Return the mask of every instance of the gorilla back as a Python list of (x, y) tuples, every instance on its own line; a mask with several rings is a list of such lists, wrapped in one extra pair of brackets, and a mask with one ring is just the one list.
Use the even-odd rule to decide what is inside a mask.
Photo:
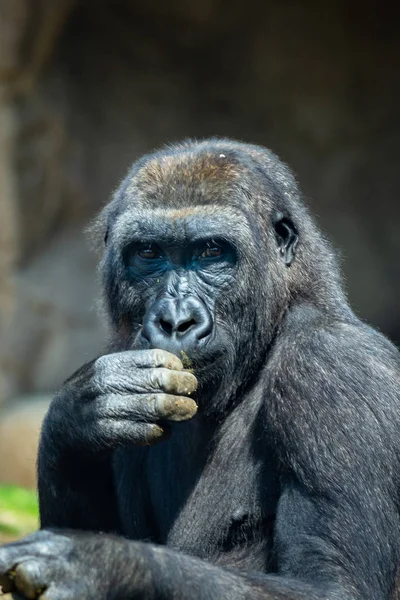
[(108, 353), (88, 363), (68, 379), (54, 399), (44, 423), (39, 452), (39, 491), (42, 532), (0, 550), (0, 576), (5, 589), (16, 590), (27, 598), (89, 598), (298, 599), (388, 599), (393, 590), (400, 546), (398, 482), (400, 472), (399, 353), (386, 338), (356, 318), (347, 302), (334, 254), (305, 207), (291, 172), (267, 149), (225, 140), (207, 140), (176, 145), (147, 156), (135, 163), (96, 223), (95, 232), (106, 241), (101, 265), (106, 313), (109, 317), (111, 336)]

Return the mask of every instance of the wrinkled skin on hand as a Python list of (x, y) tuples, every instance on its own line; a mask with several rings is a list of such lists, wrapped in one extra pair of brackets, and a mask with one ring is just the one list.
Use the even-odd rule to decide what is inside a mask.
[[(115, 600), (135, 596), (139, 588), (139, 583), (147, 574), (147, 563), (150, 562), (146, 545), (140, 542), (134, 542), (115, 535), (59, 529), (50, 529), (39, 531), (17, 542), (0, 547), (0, 585), (6, 598), (30, 600), (75, 600), (79, 599), (92, 600)], [(124, 566), (127, 562), (131, 566), (129, 577), (124, 577)]]
[[(0, 547), (0, 583), (4, 593), (13, 592), (12, 598), (22, 597), (27, 599), (56, 600), (64, 600), (82, 597), (89, 599), (102, 598), (96, 583), (98, 579), (97, 565), (90, 563), (94, 556), (97, 564), (101, 536), (97, 540), (93, 537), (93, 553), (88, 552), (87, 540), (91, 534), (79, 534), (79, 536), (64, 531), (59, 533), (43, 530), (15, 543)], [(86, 547), (83, 553), (83, 543)]]
[(124, 445), (137, 444), (142, 445), (153, 444), (165, 438), (168, 432), (167, 421), (177, 422), (189, 419), (196, 414), (197, 406), (194, 400), (188, 397), (197, 389), (197, 381), (194, 375), (184, 370), (181, 360), (171, 353), (162, 350), (154, 349), (121, 352), (103, 356), (85, 365), (67, 380), (51, 405), (47, 418), (56, 427), (58, 422), (67, 419), (72, 425), (60, 443), (76, 450), (80, 448), (85, 451), (111, 450)]

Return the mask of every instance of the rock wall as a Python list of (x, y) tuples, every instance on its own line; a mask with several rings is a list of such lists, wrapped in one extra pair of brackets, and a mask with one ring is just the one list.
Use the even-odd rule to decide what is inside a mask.
[(105, 335), (96, 313), (95, 257), (89, 253), (82, 232), (89, 219), (106, 201), (111, 191), (135, 157), (158, 145), (188, 136), (225, 135), (268, 145), (292, 165), (322, 226), (341, 250), (351, 299), (359, 314), (399, 341), (398, 305), (399, 293), (400, 210), (399, 189), (400, 81), (398, 75), (400, 44), (392, 4), (372, 1), (323, 3), (314, 0), (285, 2), (253, 0), (243, 3), (209, 0), (193, 3), (152, 0), (36, 0), (0, 0), (0, 400), (31, 392), (51, 392), (75, 368), (101, 351)]

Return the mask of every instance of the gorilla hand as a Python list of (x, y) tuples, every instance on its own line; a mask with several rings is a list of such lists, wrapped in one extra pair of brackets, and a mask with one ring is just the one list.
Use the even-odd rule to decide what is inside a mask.
[[(118, 585), (117, 578), (112, 577), (113, 569), (125, 548), (126, 543), (123, 539), (112, 536), (101, 536), (83, 532), (42, 530), (22, 540), (0, 548), (0, 584), (4, 594), (12, 593), (11, 598), (50, 600), (99, 600), (111, 597), (111, 586), (113, 597), (118, 597), (117, 589)], [(137, 552), (131, 552), (133, 561)]]
[(85, 365), (66, 381), (60, 392), (55, 398), (46, 417), (46, 428), (47, 434), (63, 431), (63, 440), (57, 440), (57, 444), (65, 444), (71, 448), (85, 450), (89, 452), (111, 449), (132, 444), (152, 444), (164, 438), (167, 432), (167, 421), (181, 421), (189, 419), (194, 416), (197, 410), (197, 404), (188, 396), (196, 390), (197, 380), (191, 373), (183, 370), (182, 362), (174, 355), (162, 350), (155, 349), (122, 352), (103, 356)]

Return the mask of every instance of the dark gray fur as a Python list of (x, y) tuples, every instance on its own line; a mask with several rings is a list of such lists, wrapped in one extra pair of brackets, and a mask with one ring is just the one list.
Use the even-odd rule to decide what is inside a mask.
[[(356, 317), (346, 301), (334, 252), (309, 215), (290, 170), (267, 149), (225, 140), (208, 140), (171, 146), (136, 162), (97, 221), (96, 230), (107, 242), (101, 265), (105, 303), (113, 330), (109, 354), (84, 366), (66, 382), (54, 400), (43, 426), (39, 458), (39, 496), (43, 531), (0, 550), (0, 578), (6, 589), (17, 589), (26, 596), (48, 586), (45, 599), (230, 599), (387, 600), (393, 590), (400, 549), (399, 494), (400, 417), (399, 352), (387, 339)], [(188, 293), (200, 299), (213, 322), (213, 334), (188, 352), (196, 379), (164, 351), (154, 351), (142, 336), (144, 320), (162, 298), (184, 299)], [(169, 247), (179, 264), (151, 275), (125, 259), (132, 240), (148, 239), (152, 231)], [(223, 239), (230, 245), (226, 260), (202, 271), (179, 262), (192, 238), (204, 232), (204, 237)]]

